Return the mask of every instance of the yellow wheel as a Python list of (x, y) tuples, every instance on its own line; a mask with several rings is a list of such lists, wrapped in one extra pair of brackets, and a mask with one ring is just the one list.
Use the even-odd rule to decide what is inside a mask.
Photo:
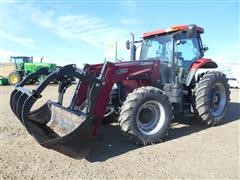
[(10, 81), (14, 84), (16, 84), (18, 81), (18, 77), (16, 75), (12, 75), (10, 78)]
[(14, 85), (18, 83), (22, 80), (22, 77), (20, 73), (18, 72), (13, 72), (9, 74), (8, 79), (9, 84)]

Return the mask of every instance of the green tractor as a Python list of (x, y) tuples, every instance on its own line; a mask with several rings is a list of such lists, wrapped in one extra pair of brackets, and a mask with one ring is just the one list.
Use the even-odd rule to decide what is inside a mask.
[[(12, 85), (14, 85), (21, 81), (23, 78), (25, 76), (31, 73), (35, 72), (41, 68), (46, 67), (48, 68), (49, 72), (49, 73), (55, 70), (56, 70), (57, 65), (52, 63), (43, 63), (41, 62), (37, 63), (33, 62), (33, 57), (21, 56), (11, 56), (10, 59), (11, 65), (12, 63), (15, 67), (13, 71), (9, 72), (8, 76), (8, 83)], [(38, 81), (41, 79), (35, 79), (31, 82), (33, 83)]]

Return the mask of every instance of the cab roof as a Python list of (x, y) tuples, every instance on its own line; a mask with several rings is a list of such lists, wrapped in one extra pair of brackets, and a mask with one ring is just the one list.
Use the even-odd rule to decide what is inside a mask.
[[(188, 30), (190, 25), (178, 25), (176, 26), (171, 26), (170, 28), (157, 30), (150, 32), (143, 33), (143, 38), (151, 37), (152, 36), (156, 35), (160, 35), (168, 33), (170, 33), (178, 31), (184, 31)], [(198, 32), (200, 33), (204, 33), (204, 29), (202, 27), (198, 26), (196, 26)]]

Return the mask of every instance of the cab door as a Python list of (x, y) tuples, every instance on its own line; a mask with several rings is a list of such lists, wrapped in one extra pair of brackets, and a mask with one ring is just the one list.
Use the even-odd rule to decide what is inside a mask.
[(182, 38), (176, 41), (175, 46), (175, 58), (177, 66), (177, 71), (179, 78), (180, 82), (183, 83), (186, 81), (186, 77), (190, 67), (192, 63), (196, 60), (200, 58), (201, 54), (199, 48), (199, 43), (197, 37), (191, 38), (182, 37)]

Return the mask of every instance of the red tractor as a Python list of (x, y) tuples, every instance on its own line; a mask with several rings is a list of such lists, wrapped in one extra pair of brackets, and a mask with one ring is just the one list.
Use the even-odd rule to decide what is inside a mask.
[[(146, 145), (159, 142), (166, 136), (171, 124), (174, 115), (188, 111), (193, 112), (200, 121), (210, 125), (216, 125), (222, 123), (224, 119), (229, 101), (229, 88), (227, 80), (224, 74), (213, 69), (218, 67), (215, 62), (210, 59), (203, 58), (204, 53), (208, 48), (203, 46), (200, 35), (204, 32), (203, 28), (195, 25), (185, 25), (181, 26), (175, 26), (168, 29), (144, 33), (142, 41), (134, 41), (134, 35), (132, 41), (127, 43), (127, 47), (131, 49), (131, 61), (121, 62), (108, 62), (92, 65), (86, 64), (82, 70), (73, 65), (67, 65), (53, 72), (35, 89), (31, 91), (23, 87), (28, 81), (40, 75), (48, 74), (48, 70), (43, 68), (36, 72), (29, 75), (17, 85), (11, 96), (10, 103), (12, 110), (31, 135), (43, 146), (57, 151), (73, 158), (83, 158), (89, 153), (93, 138), (99, 129), (104, 119), (108, 117), (118, 116), (118, 122), (123, 132), (134, 142)], [(37, 110), (32, 110), (33, 104), (40, 98), (42, 92), (50, 82), (56, 80), (60, 81), (58, 92), (58, 102), (53, 102), (49, 100)], [(71, 84), (73, 79), (79, 79), (77, 86), (70, 103), (68, 107), (63, 106), (63, 99), (65, 91)], [(140, 60), (135, 60), (136, 48), (136, 43), (142, 43), (141, 47)], [(198, 69), (206, 69), (199, 73)]]

